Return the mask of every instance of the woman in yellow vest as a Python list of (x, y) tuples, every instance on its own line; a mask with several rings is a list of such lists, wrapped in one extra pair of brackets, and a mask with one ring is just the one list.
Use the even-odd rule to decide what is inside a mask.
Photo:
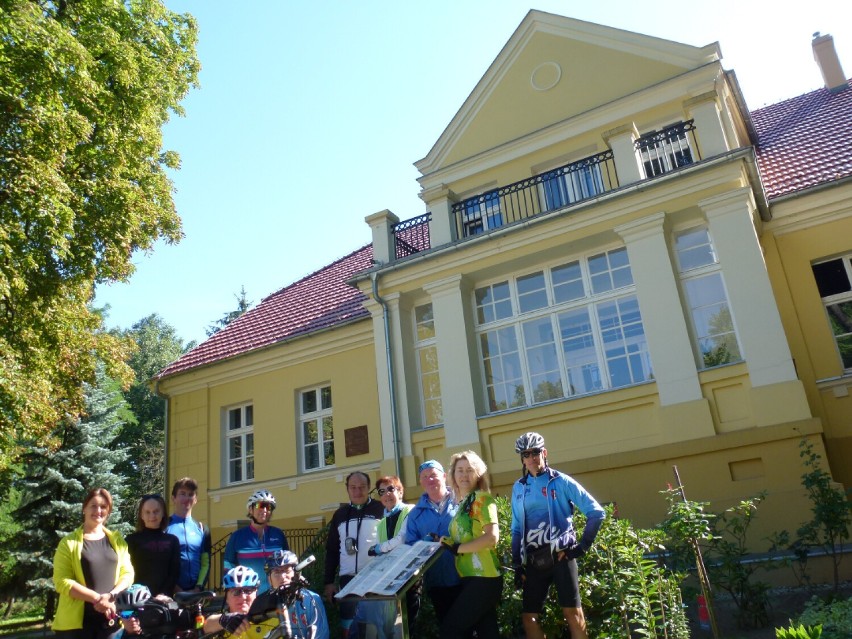
[[(404, 491), (400, 478), (394, 476), (384, 476), (376, 481), (375, 488), (379, 498), (385, 509), (384, 517), (377, 526), (378, 543), (370, 548), (368, 554), (372, 556), (387, 554), (397, 547), (404, 544), (406, 520), (414, 505), (403, 503)], [(362, 604), (358, 616), (359, 620), (376, 626), (378, 639), (388, 639), (394, 635), (394, 627), (398, 609), (394, 602), (371, 602), (367, 605)], [(420, 594), (421, 586), (419, 582), (406, 592), (406, 604), (409, 633), (409, 637), (413, 639), (412, 631), (420, 606)]]
[(94, 488), (87, 493), (82, 503), (83, 525), (60, 540), (54, 556), (53, 582), (59, 595), (57, 611), (52, 627), (58, 639), (108, 639), (120, 630), (115, 609), (115, 595), (133, 584), (134, 574), (126, 542), (119, 533), (108, 530), (104, 525), (112, 510), (113, 502), (111, 494), (105, 488)]

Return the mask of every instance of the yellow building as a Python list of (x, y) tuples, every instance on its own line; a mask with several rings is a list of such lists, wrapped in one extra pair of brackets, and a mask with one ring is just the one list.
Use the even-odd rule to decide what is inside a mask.
[[(717, 43), (700, 48), (531, 10), (426, 156), (416, 164), (428, 214), (402, 222), (388, 210), (368, 216), (373, 243), (279, 291), (160, 373), (156, 389), (168, 399), (168, 480), (191, 474), (203, 488), (198, 510), (217, 538), (234, 529), (250, 493), (261, 487), (273, 491), (281, 505), (273, 522), (282, 527), (317, 525), (345, 498), (344, 477), (353, 470), (402, 476), (410, 501), (418, 492), (416, 469), (419, 462), (469, 448), (479, 451), (489, 467), (496, 492), (506, 494), (521, 472), (513, 441), (531, 429), (545, 435), (552, 465), (577, 477), (601, 502), (616, 502), (620, 513), (642, 526), (658, 523), (666, 506), (659, 492), (674, 481), (672, 466), (677, 465), (690, 498), (712, 501), (715, 510), (765, 489), (770, 494), (759, 516), (763, 532), (796, 527), (809, 516), (800, 479), (799, 443), (804, 436), (830, 463), (834, 478), (852, 487), (852, 179), (852, 95), (835, 59), (822, 63), (830, 87), (750, 114), (733, 73), (723, 68)], [(830, 37), (813, 41), (818, 56), (833, 54)]]

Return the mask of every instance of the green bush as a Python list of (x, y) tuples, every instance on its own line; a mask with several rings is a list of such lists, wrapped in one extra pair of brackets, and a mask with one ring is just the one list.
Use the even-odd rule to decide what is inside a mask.
[(802, 625), (795, 626), (791, 624), (789, 628), (785, 629), (780, 628), (776, 628), (776, 639), (820, 639), (822, 632), (821, 626), (809, 627)]
[(852, 598), (827, 602), (815, 596), (806, 604), (804, 612), (798, 617), (797, 622), (806, 625), (821, 625), (823, 632), (823, 639), (847, 639), (852, 638)]
[[(679, 587), (684, 575), (667, 569), (652, 557), (664, 550), (661, 545), (663, 535), (659, 531), (634, 529), (628, 521), (614, 517), (612, 506), (607, 508), (607, 516), (590, 551), (579, 560), (580, 590), (590, 638), (617, 637), (666, 637), (673, 639), (689, 637), (689, 630)], [(521, 635), (521, 593), (514, 588), (513, 574), (508, 570), (504, 580), (503, 598), (498, 613), (501, 636), (514, 637)], [(504, 566), (511, 566), (511, 508), (507, 498), (498, 498), (500, 533), (498, 552)], [(542, 624), (545, 634), (550, 637), (563, 636), (563, 615), (555, 597), (555, 590), (551, 590), (542, 617)], [(579, 537), (586, 522), (581, 514), (576, 514), (574, 519)]]

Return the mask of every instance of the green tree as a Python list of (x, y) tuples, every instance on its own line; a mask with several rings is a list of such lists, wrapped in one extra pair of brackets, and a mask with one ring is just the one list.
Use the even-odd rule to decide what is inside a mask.
[(118, 467), (127, 482), (123, 510), (123, 518), (128, 521), (134, 520), (135, 501), (140, 495), (162, 491), (165, 472), (164, 439), (165, 429), (165, 401), (154, 392), (148, 383), (154, 375), (180, 356), (191, 344), (185, 346), (173, 327), (155, 313), (136, 322), (130, 329), (123, 332), (123, 336), (132, 340), (137, 348), (128, 363), (135, 373), (135, 381), (124, 394), (134, 417), (122, 426), (117, 441), (127, 452), (129, 458)]
[(0, 434), (0, 467), (8, 463), (20, 441), (43, 441), (48, 432), (68, 415), (79, 416), (84, 406), (82, 382), (94, 380), (97, 361), (103, 362), (112, 378), (128, 384), (132, 373), (123, 363), (130, 345), (102, 330), (102, 317), (88, 306), (96, 284), (128, 279), (133, 270), (132, 253), (152, 248), (157, 240), (178, 241), (182, 235), (167, 170), (179, 168), (178, 155), (162, 147), (162, 127), (197, 80), (199, 65), (195, 51), (198, 30), (192, 17), (167, 11), (160, 0), (6, 0), (0, 4)]
[(21, 529), (19, 525), (13, 518), (12, 513), (18, 508), (20, 501), (20, 493), (13, 488), (5, 486), (2, 493), (7, 496), (0, 504), (0, 597), (6, 604), (4, 616), (8, 616), (15, 598), (23, 594), (23, 579), (17, 567), (17, 563), (11, 549), (11, 545)]
[(243, 285), (240, 292), (234, 296), (237, 301), (237, 308), (229, 312), (224, 314), (222, 318), (209, 325), (205, 331), (208, 337), (212, 336), (224, 328), (247, 311), (252, 306), (253, 302), (247, 299), (247, 294)]
[(804, 437), (800, 443), (800, 455), (806, 470), (802, 477), (802, 484), (807, 491), (810, 498), (812, 519), (801, 526), (798, 530), (799, 541), (807, 546), (821, 547), (832, 560), (834, 588), (836, 593), (840, 582), (839, 566), (843, 556), (843, 545), (850, 537), (850, 528), (852, 524), (852, 506), (843, 489), (834, 483), (830, 474), (826, 469), (822, 456), (815, 452), (813, 444)]
[(12, 543), (18, 574), (25, 576), (28, 596), (47, 596), (46, 617), (52, 617), (55, 593), (51, 579), (53, 554), (60, 538), (80, 525), (82, 500), (88, 490), (95, 487), (105, 487), (114, 497), (114, 509), (108, 526), (127, 532), (127, 526), (121, 524), (120, 509), (124, 481), (115, 468), (125, 460), (127, 454), (114, 443), (120, 427), (131, 415), (118, 384), (106, 375), (104, 366), (97, 366), (95, 385), (85, 384), (85, 417), (81, 419), (66, 419), (51, 434), (60, 444), (56, 451), (35, 444), (22, 458), (24, 474), (16, 483), (21, 495), (20, 505), (12, 515), (20, 528)]

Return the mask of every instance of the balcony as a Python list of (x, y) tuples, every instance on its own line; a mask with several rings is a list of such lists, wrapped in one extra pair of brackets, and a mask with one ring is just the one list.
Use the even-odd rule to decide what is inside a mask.
[[(452, 204), (451, 211), (454, 237), (459, 240), (479, 235), (527, 219), (571, 207), (616, 189), (620, 186), (613, 150), (607, 150), (532, 177), (498, 188)], [(700, 159), (696, 142), (694, 121), (690, 120), (670, 125), (642, 135), (633, 142), (633, 150), (642, 165), (644, 174), (641, 179), (647, 180), (693, 163)], [(428, 213), (393, 226), (394, 250), (396, 259), (430, 248), (428, 224), (432, 215)]]

